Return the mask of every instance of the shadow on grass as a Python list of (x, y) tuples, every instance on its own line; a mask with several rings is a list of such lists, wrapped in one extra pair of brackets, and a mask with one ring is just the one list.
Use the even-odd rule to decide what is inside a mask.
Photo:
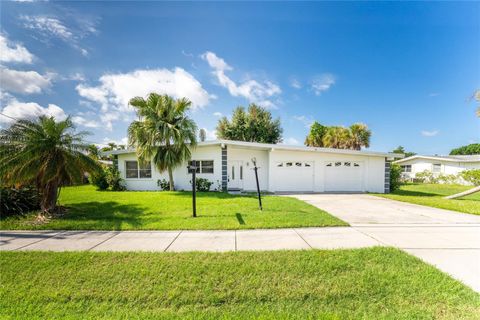
[(242, 213), (237, 213), (235, 214), (238, 221), (240, 225), (245, 225), (245, 222), (241, 214)]
[(406, 196), (428, 197), (442, 196), (442, 194), (431, 193), (427, 192), (416, 191), (402, 190), (397, 190), (392, 193), (392, 194)]
[[(208, 192), (197, 192), (196, 194), (197, 198), (206, 198), (225, 199), (229, 199), (241, 197), (246, 198), (256, 198), (256, 195), (248, 194), (241, 194), (237, 195), (237, 194), (233, 195), (226, 192), (219, 192), (212, 191)], [(192, 192), (188, 191), (175, 191), (173, 192), (169, 192), (168, 195), (176, 196), (187, 197), (187, 198), (192, 196)]]
[[(90, 226), (96, 227), (101, 226), (109, 229), (110, 230), (122, 230), (122, 225), (126, 223), (133, 227), (141, 227), (144, 223), (142, 215), (147, 214), (147, 209), (135, 204), (130, 204), (126, 205), (111, 201), (107, 202), (85, 202), (68, 205), (67, 213), (63, 216), (55, 220), (60, 221), (64, 220), (65, 223), (71, 222), (77, 228), (83, 226), (87, 228)], [(158, 217), (158, 221), (162, 218)]]

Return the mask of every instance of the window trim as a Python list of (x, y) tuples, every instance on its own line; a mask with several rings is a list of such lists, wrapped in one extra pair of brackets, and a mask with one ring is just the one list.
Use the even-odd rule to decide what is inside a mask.
[[(139, 160), (126, 160), (124, 161), (125, 175), (125, 179), (128, 180), (149, 180), (153, 179), (153, 175), (151, 161), (147, 161), (146, 164), (149, 168), (150, 169), (141, 168)], [(137, 174), (136, 177), (128, 177), (127, 174), (128, 171), (133, 171), (133, 169), (127, 169), (127, 163), (130, 162), (136, 163), (136, 170)], [(140, 171), (150, 171), (150, 177), (141, 177)]]
[[(196, 174), (214, 174), (215, 172), (215, 160), (211, 159), (203, 159), (199, 160), (195, 159), (192, 159), (187, 162), (189, 166), (192, 162), (192, 161), (196, 161), (197, 165), (197, 169)], [(206, 168), (210, 169), (211, 167), (212, 172), (204, 172), (204, 167), (203, 162), (210, 162), (213, 164), (210, 166), (206, 166)], [(187, 173), (190, 174), (189, 169), (187, 169)]]
[[(441, 173), (442, 171), (442, 164), (440, 163), (432, 163), (432, 173)], [(438, 169), (439, 167), (438, 171), (435, 171), (436, 166)]]

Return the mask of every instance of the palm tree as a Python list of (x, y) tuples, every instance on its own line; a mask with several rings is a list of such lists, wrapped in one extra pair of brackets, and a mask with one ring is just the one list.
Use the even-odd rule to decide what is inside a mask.
[(336, 126), (332, 126), (327, 129), (322, 139), (323, 146), (327, 148), (350, 149), (351, 143), (351, 134), (349, 129), (344, 127)]
[(370, 142), (371, 132), (368, 128), (368, 126), (362, 123), (356, 123), (350, 126), (351, 139), (351, 143), (350, 144), (352, 149), (357, 150), (361, 150), (362, 147), (367, 147), (368, 149)]
[(58, 122), (52, 117), (41, 116), (37, 121), (25, 120), (19, 120), (8, 128), (0, 131), (0, 176), (3, 184), (16, 185), (35, 184), (41, 196), (41, 215), (55, 212), (57, 208), (57, 199), (62, 186), (82, 181), (85, 172), (93, 173), (100, 169), (96, 161), (87, 156), (89, 145), (82, 141), (87, 132), (74, 133), (74, 124), (70, 118)]
[(128, 129), (128, 139), (131, 146), (136, 148), (137, 157), (143, 162), (149, 161), (153, 156), (153, 163), (161, 173), (168, 170), (169, 178), (170, 190), (174, 191), (173, 169), (180, 165), (191, 157), (190, 147), (195, 147), (197, 143), (196, 134), (197, 128), (194, 122), (185, 114), (191, 106), (191, 102), (185, 98), (176, 100), (167, 95), (161, 95), (154, 93), (150, 93), (146, 100), (141, 97), (136, 97), (130, 100), (130, 105), (136, 108), (139, 120), (132, 122)]
[(94, 144), (89, 144), (87, 148), (87, 153), (92, 159), (97, 160), (100, 158), (100, 153), (98, 147)]
[(206, 130), (203, 128), (199, 130), (199, 138), (201, 142), (204, 142), (206, 139)]
[[(476, 91), (473, 96), (474, 96), (474, 99), (478, 102), (480, 102), (480, 89), (478, 90), (476, 90)], [(476, 113), (477, 117), (480, 117), (480, 104), (477, 108)]]

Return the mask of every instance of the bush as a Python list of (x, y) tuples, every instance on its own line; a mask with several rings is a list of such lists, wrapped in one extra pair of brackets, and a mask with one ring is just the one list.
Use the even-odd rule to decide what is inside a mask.
[(428, 183), (437, 184), (439, 181), (438, 177), (434, 176), (434, 174), (430, 171), (426, 170), (422, 172), (416, 173), (415, 178), (415, 182), (424, 183)]
[(390, 167), (390, 192), (392, 192), (396, 190), (400, 187), (401, 183), (401, 176), (402, 170), (401, 166), (395, 163), (392, 163)]
[(445, 174), (440, 174), (437, 179), (439, 183), (446, 184), (453, 184), (457, 183), (458, 178), (459, 177), (453, 174), (451, 174), (443, 175)]
[(480, 169), (475, 169), (471, 170), (467, 170), (460, 173), (461, 177), (466, 181), (476, 186), (480, 186)]
[(169, 181), (168, 181), (165, 179), (160, 179), (162, 180), (157, 180), (157, 186), (159, 186), (162, 191), (167, 191), (171, 188), (170, 187)]
[(0, 216), (3, 217), (15, 215), (20, 215), (36, 210), (40, 210), (40, 197), (38, 192), (36, 188), (30, 187), (12, 188), (14, 187), (0, 187)]
[(109, 186), (109, 184), (107, 180), (106, 172), (103, 170), (98, 171), (100, 172), (93, 173), (90, 175), (89, 180), (90, 184), (94, 185), (98, 188), (96, 189), (102, 191), (104, 190), (107, 190)]
[(109, 167), (106, 171), (106, 180), (109, 186), (112, 191), (124, 191), (126, 188), (123, 183), (123, 179), (120, 176), (120, 172), (114, 167)]
[[(205, 178), (196, 178), (196, 191), (205, 192), (210, 191), (211, 186), (214, 184), (214, 183)], [(189, 182), (192, 183), (192, 181)]]

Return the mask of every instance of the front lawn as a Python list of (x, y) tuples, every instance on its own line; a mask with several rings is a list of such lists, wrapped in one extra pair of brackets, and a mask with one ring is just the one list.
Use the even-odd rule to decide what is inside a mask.
[(263, 211), (259, 210), (256, 196), (244, 196), (213, 192), (203, 193), (197, 193), (197, 218), (192, 218), (192, 205), (191, 192), (124, 192), (96, 191), (93, 186), (68, 187), (61, 190), (60, 203), (68, 208), (66, 215), (42, 224), (34, 224), (35, 214), (20, 218), (9, 218), (0, 220), (0, 229), (45, 229), (68, 230), (167, 230), (190, 229), (238, 229), (325, 226), (344, 226), (346, 223), (311, 205), (291, 197), (263, 196)]
[(458, 199), (453, 200), (444, 199), (443, 197), (461, 192), (471, 188), (471, 186), (437, 184), (436, 184), (409, 184), (400, 186), (400, 189), (390, 194), (378, 194), (378, 196), (401, 201), (422, 205), (457, 211), (473, 214), (480, 215), (480, 193), (475, 194)]
[(104, 253), (82, 252), (59, 253), (45, 252), (0, 252), (0, 263), (2, 284), (0, 288), (0, 318), (35, 319), (76, 319), (80, 318), (143, 319), (151, 318), (160, 319), (250, 319), (254, 318), (273, 319), (480, 319), (480, 295), (432, 267), (411, 256), (393, 248), (371, 248), (358, 250), (253, 252), (160, 254), (156, 253)]

